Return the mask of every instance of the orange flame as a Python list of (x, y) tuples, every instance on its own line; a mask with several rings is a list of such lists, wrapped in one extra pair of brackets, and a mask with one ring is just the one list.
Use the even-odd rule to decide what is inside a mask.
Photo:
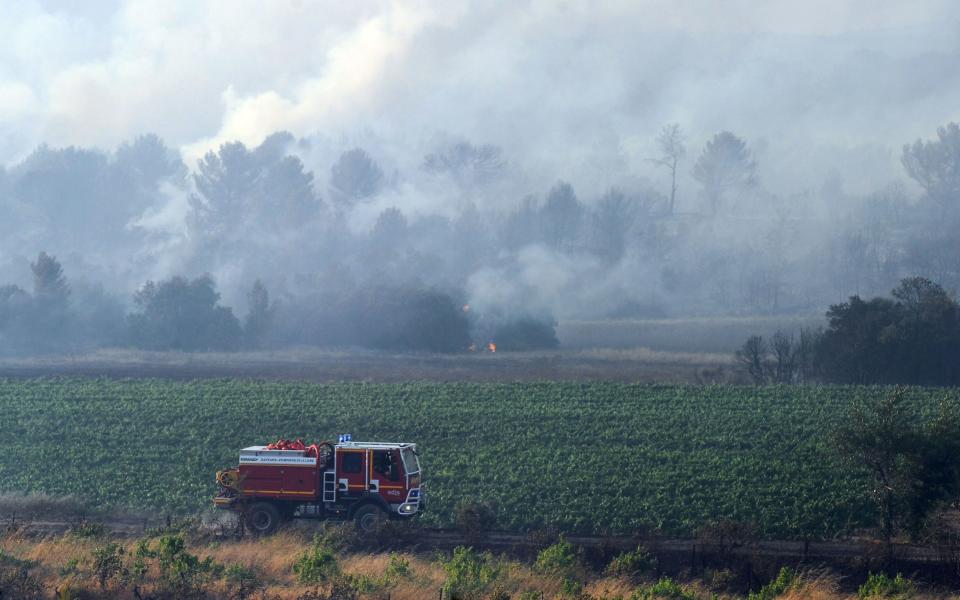
[(495, 353), (497, 348), (496, 344), (494, 342), (490, 342), (488, 345), (488, 350), (493, 353)]

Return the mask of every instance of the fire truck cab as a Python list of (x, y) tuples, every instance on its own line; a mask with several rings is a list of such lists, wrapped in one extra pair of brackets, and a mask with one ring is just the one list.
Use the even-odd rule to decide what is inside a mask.
[(253, 446), (240, 450), (238, 468), (221, 471), (216, 475), (220, 490), (213, 503), (218, 507), (240, 513), (247, 528), (257, 535), (271, 534), (284, 521), (295, 518), (354, 520), (358, 529), (365, 533), (376, 532), (386, 518), (403, 519), (412, 517), (423, 510), (422, 476), (415, 443), (353, 442), (349, 436), (342, 436), (338, 444), (327, 442), (307, 446), (301, 441), (280, 440), (267, 446)]

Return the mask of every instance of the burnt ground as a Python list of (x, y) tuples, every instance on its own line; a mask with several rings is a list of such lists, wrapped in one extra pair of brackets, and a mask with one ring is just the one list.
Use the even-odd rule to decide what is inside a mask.
[(326, 382), (351, 381), (387, 382), (420, 381), (611, 381), (653, 383), (716, 383), (736, 381), (740, 378), (728, 354), (653, 351), (645, 348), (568, 350), (529, 352), (468, 353), (448, 355), (424, 354), (396, 354), (365, 351), (337, 351), (304, 348), (269, 352), (213, 353), (143, 352), (127, 350), (101, 350), (88, 353), (25, 358), (0, 358), (0, 378), (57, 377), (161, 378), (183, 380), (203, 378), (240, 378)]

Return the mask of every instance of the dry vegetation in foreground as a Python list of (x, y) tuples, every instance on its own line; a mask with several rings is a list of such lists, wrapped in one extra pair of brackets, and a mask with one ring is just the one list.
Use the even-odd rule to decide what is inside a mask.
[(60, 600), (109, 599), (314, 600), (417, 600), (435, 598), (470, 600), (655, 600), (718, 600), (739, 598), (758, 600), (909, 598), (958, 598), (946, 592), (923, 588), (907, 578), (874, 576), (857, 590), (842, 591), (840, 577), (825, 571), (800, 573), (784, 568), (774, 580), (752, 591), (739, 590), (735, 575), (729, 571), (707, 571), (698, 578), (675, 579), (657, 576), (657, 560), (640, 549), (616, 557), (606, 568), (588, 567), (581, 554), (564, 539), (543, 549), (532, 564), (463, 547), (451, 553), (392, 553), (363, 551), (363, 544), (348, 526), (326, 527), (312, 537), (305, 531), (288, 530), (267, 539), (223, 540), (196, 529), (158, 531), (139, 539), (110, 538), (101, 528), (87, 526), (59, 536), (33, 538), (7, 531), (0, 539), (0, 598), (26, 600), (55, 598)]

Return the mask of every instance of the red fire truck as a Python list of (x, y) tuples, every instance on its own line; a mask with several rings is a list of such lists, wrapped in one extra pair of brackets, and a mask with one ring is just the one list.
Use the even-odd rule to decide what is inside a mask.
[(423, 509), (422, 476), (415, 444), (353, 442), (349, 436), (341, 436), (339, 443), (325, 442), (308, 446), (301, 441), (282, 440), (266, 446), (253, 446), (240, 450), (239, 467), (218, 472), (216, 477), (221, 490), (213, 502), (218, 508), (236, 511), (241, 514), (247, 527), (257, 535), (271, 534), (284, 521), (295, 518), (354, 520), (359, 530), (366, 533), (377, 531), (386, 518), (402, 519), (413, 517)]

